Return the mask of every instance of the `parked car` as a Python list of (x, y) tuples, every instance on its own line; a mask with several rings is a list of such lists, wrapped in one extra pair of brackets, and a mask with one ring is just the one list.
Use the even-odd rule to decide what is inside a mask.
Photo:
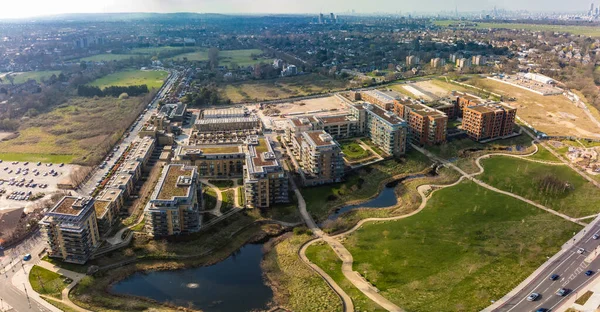
[(526, 298), (528, 302), (529, 301), (534, 301), (538, 299), (540, 295), (539, 293), (534, 293), (536, 292), (532, 293)]

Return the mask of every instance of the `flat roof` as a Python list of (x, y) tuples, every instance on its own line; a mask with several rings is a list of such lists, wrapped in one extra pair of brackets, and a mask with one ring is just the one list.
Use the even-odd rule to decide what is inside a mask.
[(313, 143), (310, 145), (318, 146), (316, 147), (329, 146), (335, 146), (336, 144), (332, 137), (329, 134), (322, 130), (319, 130), (315, 131), (308, 131), (303, 133), (303, 134), (307, 140), (307, 141)]
[(165, 168), (166, 172), (163, 172), (163, 176), (164, 178), (157, 195), (155, 199), (164, 200), (168, 200), (174, 197), (180, 197), (187, 196), (189, 191), (190, 187), (189, 185), (179, 185), (179, 177), (188, 177), (191, 179), (193, 175), (193, 168), (180, 165), (170, 165)]
[(437, 110), (420, 103), (410, 102), (412, 103), (406, 104), (402, 104), (408, 107), (410, 107), (413, 112), (422, 116), (445, 116), (447, 115), (442, 112)]
[(391, 96), (378, 90), (370, 90), (366, 91), (363, 91), (360, 93), (368, 95), (378, 100), (386, 103), (390, 103), (394, 101), (395, 99)]
[(357, 120), (353, 117), (349, 115), (339, 115), (337, 116), (324, 116), (320, 117), (320, 120), (325, 124), (337, 123), (351, 121), (355, 121)]
[(369, 103), (369, 109), (366, 109), (371, 112), (380, 118), (394, 125), (401, 124), (405, 122), (404, 120), (400, 118), (396, 115), (391, 112), (389, 112), (375, 105), (370, 105)]
[(111, 202), (106, 200), (98, 200), (98, 199), (94, 201), (94, 207), (96, 215), (99, 218), (103, 216), (106, 212)]
[(93, 202), (93, 199), (89, 197), (81, 197), (65, 196), (56, 204), (50, 212), (53, 213), (73, 216), (77, 216), (81, 214), (89, 204)]
[(116, 200), (120, 197), (123, 192), (124, 191), (119, 188), (109, 187), (110, 188), (105, 188), (96, 198), (96, 199), (103, 200), (115, 201)]
[(483, 113), (489, 112), (504, 111), (511, 111), (516, 109), (512, 107), (503, 103), (487, 103), (485, 104), (481, 104), (467, 107), (468, 109)]

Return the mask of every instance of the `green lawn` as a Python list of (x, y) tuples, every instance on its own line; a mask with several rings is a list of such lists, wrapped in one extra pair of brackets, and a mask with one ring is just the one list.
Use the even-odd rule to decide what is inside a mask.
[(51, 264), (64, 269), (80, 273), (86, 273), (88, 268), (87, 265), (82, 265), (64, 262), (60, 260), (55, 258), (51, 258), (46, 255), (41, 259), (44, 261), (51, 263)]
[(478, 177), (485, 182), (501, 189), (515, 193), (572, 217), (583, 217), (600, 212), (600, 190), (567, 166), (555, 166), (542, 164), (514, 158), (499, 156), (481, 160), (486, 172)]
[(88, 85), (99, 87), (101, 89), (111, 86), (124, 86), (147, 85), (149, 89), (155, 88), (158, 89), (162, 86), (168, 75), (168, 72), (164, 71), (153, 71), (131, 70), (124, 70), (103, 77), (96, 80)]
[(120, 54), (97, 54), (99, 55), (95, 55), (78, 59), (78, 61), (89, 62), (105, 62), (116, 61), (127, 60), (127, 59), (139, 57), (138, 55)]
[(342, 151), (345, 155), (347, 159), (355, 161), (361, 160), (369, 157), (370, 155), (370, 151), (363, 149), (357, 142), (353, 141), (348, 141), (344, 142), (340, 142), (340, 144)]
[[(36, 80), (39, 83), (50, 78), (53, 74), (57, 76), (62, 72), (60, 71), (33, 71), (29, 72), (15, 73), (10, 75), (14, 78), (14, 83), (17, 84), (25, 83), (30, 79)], [(3, 78), (4, 83), (10, 83), (8, 80)]]
[[(256, 55), (260, 55), (264, 52), (258, 49), (246, 49), (244, 50), (227, 50), (219, 51), (219, 65), (228, 66), (234, 62), (241, 66), (248, 66), (260, 63), (271, 63), (273, 59), (267, 58), (256, 57)], [(188, 61), (208, 61), (208, 50), (199, 50), (195, 52), (186, 53), (170, 58), (176, 60), (182, 60), (186, 57)]]
[[(534, 31), (549, 31), (561, 33), (571, 33), (575, 35), (579, 35), (595, 37), (600, 37), (600, 31), (597, 27), (589, 26), (559, 25), (528, 24), (514, 23), (480, 23), (478, 22), (476, 26), (470, 26), (467, 28), (486, 29), (493, 28), (525, 30)], [(465, 21), (458, 21), (450, 20), (448, 21), (437, 21), (433, 23), (439, 26), (446, 27), (452, 25), (456, 25), (460, 23), (465, 23)], [(466, 23), (474, 23), (472, 22), (466, 21)]]
[(333, 208), (338, 207), (352, 201), (360, 201), (365, 200), (376, 195), (379, 189), (380, 185), (383, 181), (396, 175), (407, 173), (416, 173), (421, 171), (431, 165), (428, 158), (416, 151), (410, 151), (405, 158), (397, 160), (388, 160), (366, 167), (355, 173), (347, 175), (345, 182), (314, 187), (303, 188), (302, 193), (307, 205), (308, 211), (319, 220), (325, 219)]
[(61, 291), (69, 284), (64, 282), (64, 278), (62, 275), (58, 274), (36, 265), (34, 265), (31, 270), (29, 274), (29, 281), (33, 289), (40, 294), (51, 296), (61, 300), (62, 297)]
[(380, 148), (372, 142), (372, 140), (368, 138), (363, 138), (365, 139), (361, 139), (361, 141), (370, 147), (373, 151), (381, 156), (385, 156), (385, 154), (381, 148)]
[(510, 197), (484, 189), (471, 182), (464, 182), (456, 186), (440, 190), (433, 195), (425, 209), (416, 215), (402, 220), (366, 224), (346, 239), (344, 243), (354, 257), (354, 270), (363, 275), (380, 290), (382, 295), (408, 311), (478, 311), (490, 304), (491, 300), (497, 300), (517, 285), (549, 257), (558, 251), (561, 245), (571, 237), (573, 232), (580, 230), (579, 226)]
[(208, 182), (221, 189), (225, 189), (233, 187), (234, 183), (232, 180), (209, 180)]
[(168, 52), (177, 50), (181, 50), (186, 48), (188, 47), (179, 47), (163, 46), (161, 47), (151, 47), (137, 48), (131, 49), (130, 53), (132, 54), (145, 55), (155, 55), (162, 52)]
[(342, 262), (333, 251), (330, 246), (324, 243), (317, 243), (312, 245), (307, 249), (306, 254), (310, 261), (317, 265), (329, 275), (352, 299), (356, 311), (387, 311), (381, 307), (370, 299), (355, 287), (351, 282), (346, 279), (341, 270)]
[(32, 162), (57, 163), (71, 163), (75, 157), (75, 155), (63, 154), (38, 154), (16, 153), (0, 153), (0, 159), (4, 161), (16, 161), (23, 162), (27, 161)]
[(222, 192), (222, 196), (223, 200), (220, 210), (223, 213), (227, 212), (233, 208), (234, 206), (235, 194), (233, 190), (230, 190)]
[(203, 184), (204, 190), (203, 200), (204, 202), (204, 209), (207, 210), (211, 210), (215, 208), (217, 201), (217, 195), (213, 188), (210, 188), (204, 185)]
[(539, 144), (537, 144), (538, 148), (538, 152), (527, 158), (545, 161), (556, 162), (560, 162), (560, 160), (553, 155), (549, 150)]

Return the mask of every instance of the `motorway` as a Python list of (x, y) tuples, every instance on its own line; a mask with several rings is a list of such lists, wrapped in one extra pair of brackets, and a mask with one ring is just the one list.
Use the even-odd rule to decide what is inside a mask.
[[(554, 310), (570, 296), (580, 296), (579, 290), (592, 280), (596, 274), (600, 274), (600, 258), (597, 257), (599, 251), (600, 240), (595, 240), (591, 237), (600, 231), (600, 223), (596, 223), (593, 227), (590, 228), (579, 242), (577, 242), (558, 257), (547, 267), (538, 274), (529, 284), (519, 291), (505, 303), (493, 311), (497, 311), (510, 312), (535, 311), (540, 308)], [(533, 292), (539, 293), (540, 297), (536, 300), (532, 302), (525, 300)], [(559, 288), (565, 288), (569, 291), (565, 297), (558, 296), (555, 294)], [(559, 278), (553, 281), (548, 278), (553, 274), (558, 274)], [(588, 270), (593, 270), (594, 274), (588, 277), (584, 273)], [(585, 252), (582, 254), (577, 253), (578, 248), (584, 248)]]
[(163, 97), (180, 75), (178, 72), (172, 72), (169, 78), (161, 89), (156, 95), (148, 107), (147, 111), (142, 113), (139, 118), (137, 124), (130, 132), (128, 136), (124, 137), (122, 141), (114, 147), (119, 147), (112, 158), (104, 168), (97, 167), (91, 177), (83, 184), (80, 187), (77, 191), (82, 195), (89, 196), (96, 187), (97, 184), (116, 162), (125, 150), (137, 137), (140, 130), (153, 113), (157, 112), (158, 105), (157, 104), (159, 100)]

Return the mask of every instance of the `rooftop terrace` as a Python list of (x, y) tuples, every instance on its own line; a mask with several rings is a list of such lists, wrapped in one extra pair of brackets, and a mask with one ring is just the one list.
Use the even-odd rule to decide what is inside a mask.
[(169, 200), (175, 197), (182, 197), (187, 196), (190, 188), (189, 184), (181, 185), (179, 178), (183, 176), (191, 179), (193, 174), (193, 169), (190, 167), (185, 167), (181, 165), (172, 165), (165, 167), (166, 172), (162, 172), (164, 178), (161, 185), (156, 199), (163, 200)]

